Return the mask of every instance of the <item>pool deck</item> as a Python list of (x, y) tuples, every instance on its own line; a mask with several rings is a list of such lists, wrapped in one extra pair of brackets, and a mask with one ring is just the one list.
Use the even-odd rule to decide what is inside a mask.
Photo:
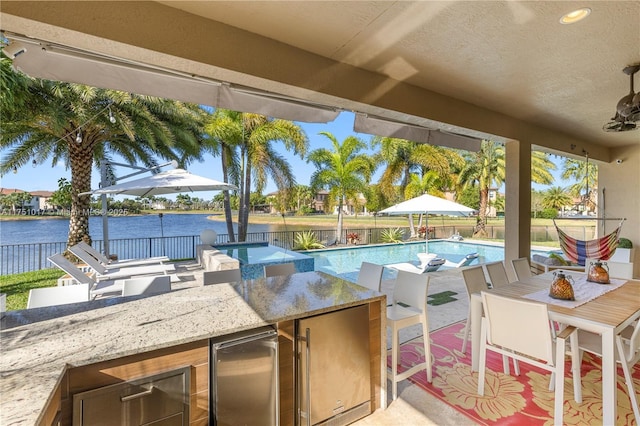
[[(427, 273), (431, 276), (428, 294), (435, 295), (450, 291), (458, 294), (451, 296), (457, 300), (439, 305), (428, 305), (430, 331), (436, 330), (459, 321), (465, 320), (467, 316), (468, 303), (465, 286), (459, 269), (449, 269), (440, 271)], [(188, 288), (201, 285), (203, 271), (194, 260), (176, 263), (178, 282), (172, 282), (172, 289)], [(401, 331), (400, 338), (402, 343), (421, 335), (421, 327), (417, 325)], [(387, 295), (387, 300), (391, 300), (394, 280), (382, 280), (382, 292)], [(391, 346), (389, 338), (387, 347)]]
[[(356, 426), (436, 425), (441, 426), (455, 426), (476, 424), (470, 419), (406, 379), (398, 384), (398, 398), (393, 402), (389, 391), (388, 396), (388, 407), (377, 411), (352, 424)], [(457, 300), (438, 305), (428, 305), (429, 329), (433, 331), (459, 321), (465, 320), (467, 316), (468, 303), (465, 286), (459, 269), (450, 269), (430, 273), (429, 295), (434, 295), (449, 291), (457, 293), (453, 297)], [(200, 284), (202, 271), (197, 263), (191, 261), (178, 264), (180, 282), (172, 283), (173, 289), (190, 287)], [(400, 338), (401, 344), (422, 335), (420, 326), (416, 325), (400, 331)], [(382, 285), (382, 292), (386, 294), (389, 301), (393, 290), (393, 280), (383, 280)], [(391, 347), (390, 337), (387, 333), (387, 348)]]

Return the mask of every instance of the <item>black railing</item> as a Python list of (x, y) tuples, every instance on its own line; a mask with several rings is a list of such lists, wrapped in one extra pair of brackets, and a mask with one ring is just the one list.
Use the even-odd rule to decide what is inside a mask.
[[(137, 238), (110, 240), (110, 253), (116, 253), (120, 259), (166, 256), (173, 260), (196, 259), (196, 246), (202, 243), (198, 235), (186, 236)], [(0, 245), (0, 275), (5, 275), (39, 270), (52, 267), (46, 257), (66, 251), (66, 242), (53, 242), (51, 243), (36, 243), (5, 245)], [(343, 229), (341, 237), (336, 239), (336, 231), (332, 229), (313, 230), (317, 239), (327, 246), (336, 243), (346, 243), (348, 234), (358, 234), (357, 244), (374, 244), (382, 241), (381, 234), (386, 228)], [(247, 233), (247, 242), (264, 242), (288, 249), (294, 249), (296, 235), (302, 231), (275, 231)], [(473, 235), (474, 226), (435, 226), (429, 238), (447, 238), (457, 233), (467, 239)], [(557, 234), (553, 226), (531, 227), (532, 243), (547, 241), (557, 241)], [(582, 240), (595, 239), (595, 227), (563, 227), (569, 235)], [(504, 226), (487, 226), (487, 238), (504, 240)], [(93, 240), (93, 246), (103, 253), (104, 240)], [(216, 242), (227, 243), (229, 239), (227, 234), (218, 234)], [(400, 227), (405, 231), (405, 238), (409, 237), (409, 229)]]

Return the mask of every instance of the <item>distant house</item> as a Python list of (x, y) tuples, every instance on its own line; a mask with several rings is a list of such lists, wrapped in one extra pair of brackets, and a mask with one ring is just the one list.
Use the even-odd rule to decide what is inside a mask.
[[(313, 208), (317, 211), (327, 211), (326, 208), (329, 203), (328, 202), (327, 197), (329, 196), (329, 192), (325, 190), (321, 190), (315, 193), (313, 204)], [(356, 206), (351, 199), (343, 204), (343, 213), (349, 215), (354, 215), (356, 212)], [(367, 201), (363, 194), (358, 194), (357, 204), (362, 207), (362, 210), (358, 213), (366, 215), (370, 213), (368, 213), (365, 205)], [(333, 214), (338, 214), (338, 206), (336, 205), (333, 209)]]
[[(20, 189), (12, 188), (0, 188), (0, 195), (9, 195), (13, 193), (23, 193), (28, 192), (32, 197), (31, 202), (22, 206), (26, 210), (50, 210), (54, 208), (50, 203), (51, 196), (53, 195), (53, 191), (45, 191), (41, 190), (35, 191), (25, 191)], [(20, 206), (14, 206), (15, 209)]]
[[(335, 205), (332, 212), (328, 211), (330, 202), (328, 201), (329, 191), (323, 190), (318, 190), (315, 194), (311, 204), (312, 209), (317, 212), (325, 212), (334, 214), (338, 214), (338, 207)], [(356, 213), (356, 207), (352, 201), (348, 201), (343, 206), (343, 214), (352, 215)], [(270, 213), (274, 214), (279, 213), (273, 203), (273, 199), (277, 196), (278, 191), (267, 194), (267, 199), (270, 203)], [(362, 211), (358, 214), (369, 214), (366, 209), (365, 205), (366, 203), (366, 199), (363, 194), (359, 194), (358, 199), (358, 205), (362, 207)]]

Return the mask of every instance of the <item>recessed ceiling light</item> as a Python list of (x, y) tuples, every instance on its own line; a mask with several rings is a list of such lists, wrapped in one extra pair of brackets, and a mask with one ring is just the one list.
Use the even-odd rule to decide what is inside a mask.
[(591, 12), (591, 8), (581, 8), (568, 13), (562, 16), (560, 20), (560, 24), (572, 24), (582, 20), (588, 16)]

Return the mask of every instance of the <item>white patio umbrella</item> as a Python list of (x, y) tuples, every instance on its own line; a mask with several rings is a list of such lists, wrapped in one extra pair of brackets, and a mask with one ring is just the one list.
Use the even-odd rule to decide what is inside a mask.
[[(425, 224), (428, 230), (428, 214), (435, 214), (455, 216), (466, 216), (474, 212), (475, 210), (461, 204), (428, 194), (426, 194), (410, 199), (392, 206), (379, 212), (381, 214), (395, 215), (410, 214), (425, 214)], [(428, 253), (428, 232), (427, 230), (425, 241), (425, 249)]]
[(238, 190), (236, 186), (223, 182), (193, 174), (183, 169), (173, 169), (153, 175), (109, 186), (88, 192), (79, 195), (91, 194), (92, 195), (104, 194), (117, 195), (129, 195), (142, 197), (178, 193), (201, 191), (224, 190)]
[[(237, 190), (238, 188), (234, 185), (197, 175), (192, 174), (183, 169), (173, 169), (153, 175), (105, 187), (87, 192), (78, 195), (129, 195), (142, 197), (147, 196), (153, 196), (176, 193), (203, 191)], [(103, 231), (106, 254), (108, 255), (109, 251), (108, 224), (106, 212), (103, 212)]]

